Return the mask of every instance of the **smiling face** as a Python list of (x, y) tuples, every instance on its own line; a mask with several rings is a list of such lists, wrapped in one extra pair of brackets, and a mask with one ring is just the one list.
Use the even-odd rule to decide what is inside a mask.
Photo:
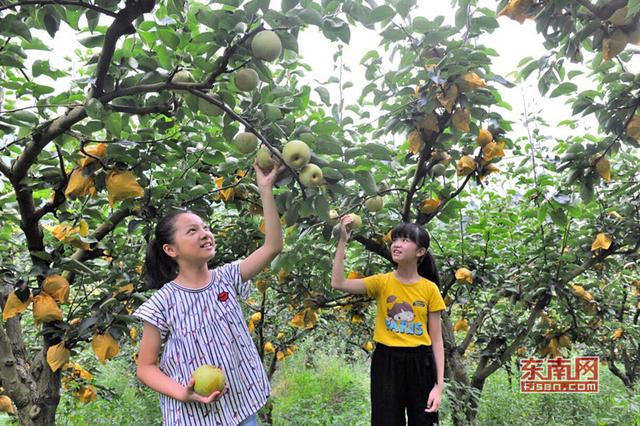
[(407, 237), (396, 237), (391, 244), (391, 252), (393, 261), (399, 264), (403, 263), (412, 262), (417, 263), (421, 257), (425, 255), (426, 250), (424, 248), (420, 247), (413, 241)]
[(166, 254), (174, 259), (178, 262), (206, 262), (215, 256), (215, 239), (209, 228), (198, 215), (191, 213), (184, 213), (176, 216), (173, 224), (174, 232), (173, 244), (166, 244), (162, 247)]

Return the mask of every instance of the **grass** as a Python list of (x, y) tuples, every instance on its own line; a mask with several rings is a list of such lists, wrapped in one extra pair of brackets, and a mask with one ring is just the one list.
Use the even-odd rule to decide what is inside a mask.
[(302, 424), (310, 426), (340, 425), (361, 426), (370, 425), (369, 384), (367, 363), (357, 364), (350, 364), (335, 356), (319, 353), (313, 353), (304, 349), (285, 361), (273, 379), (272, 424), (285, 426)]
[[(326, 349), (327, 344), (317, 345), (312, 342), (302, 345), (298, 352), (284, 361), (272, 379), (273, 393), (269, 403), (272, 410), (272, 426), (302, 425), (311, 426), (362, 426), (370, 424), (369, 386), (369, 361), (364, 355), (352, 356), (350, 362)], [(477, 425), (567, 426), (571, 425), (590, 426), (618, 425), (623, 426), (640, 426), (640, 393), (628, 391), (605, 366), (600, 371), (600, 392), (596, 394), (523, 394), (518, 391), (518, 379), (515, 375), (510, 382), (508, 374), (501, 369), (488, 379), (483, 391), (477, 421)], [(57, 415), (56, 424), (65, 426), (136, 425), (161, 425), (158, 394), (137, 382), (133, 364), (124, 356), (103, 365), (93, 365), (91, 369), (98, 392), (98, 400), (85, 404), (81, 403), (69, 391), (63, 392)], [(451, 402), (445, 393), (441, 410), (441, 426), (451, 426)], [(17, 425), (17, 418), (0, 413), (0, 425)], [(260, 414), (263, 419), (266, 415), (266, 408)]]
[(519, 392), (517, 376), (513, 378), (510, 385), (507, 373), (501, 370), (490, 377), (483, 391), (478, 419), (478, 425), (510, 425), (515, 423), (524, 426), (535, 426), (539, 425), (558, 426), (578, 425), (583, 426), (607, 426), (611, 425), (630, 426), (640, 426), (640, 392), (630, 392), (623, 386), (622, 382), (605, 367), (600, 367), (600, 391), (596, 394), (528, 394)]

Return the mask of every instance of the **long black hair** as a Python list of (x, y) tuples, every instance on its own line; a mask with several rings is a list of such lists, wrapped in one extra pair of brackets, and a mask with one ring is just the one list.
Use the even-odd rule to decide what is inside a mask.
[(428, 249), (430, 245), (430, 238), (425, 229), (418, 225), (411, 223), (399, 223), (391, 232), (391, 239), (394, 240), (397, 238), (407, 238), (415, 243), (420, 248), (424, 248), (427, 252), (418, 262), (417, 270), (419, 275), (433, 282), (439, 287), (440, 285), (440, 278), (436, 263), (434, 258)]
[(175, 224), (175, 218), (181, 214), (190, 213), (190, 211), (177, 209), (171, 211), (158, 220), (155, 230), (154, 236), (148, 243), (145, 260), (144, 273), (144, 280), (147, 288), (158, 289), (164, 284), (176, 278), (178, 271), (178, 263), (166, 253), (163, 249), (164, 244), (174, 244)]

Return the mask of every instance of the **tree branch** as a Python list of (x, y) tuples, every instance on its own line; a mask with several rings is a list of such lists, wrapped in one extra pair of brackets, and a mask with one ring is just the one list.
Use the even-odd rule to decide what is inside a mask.
[(96, 80), (93, 88), (93, 92), (90, 97), (100, 97), (103, 93), (105, 81), (118, 39), (125, 34), (131, 34), (135, 33), (135, 29), (132, 24), (135, 20), (145, 13), (150, 12), (155, 7), (155, 0), (127, 0), (124, 8), (118, 12), (116, 18), (109, 27), (106, 33), (101, 55), (96, 67)]
[(65, 170), (63, 154), (59, 146), (56, 143), (55, 147), (58, 154), (60, 170), (61, 175), (63, 178), (54, 192), (53, 200), (36, 210), (35, 215), (35, 220), (38, 221), (45, 215), (56, 210), (66, 199), (65, 191), (68, 181), (68, 177)]
[(255, 135), (272, 153), (279, 161), (281, 165), (283, 165), (288, 169), (289, 169), (293, 177), (299, 183), (303, 196), (305, 195), (304, 187), (299, 179), (298, 173), (291, 167), (287, 165), (280, 153), (254, 126), (241, 116), (236, 113), (223, 102), (203, 92), (197, 90), (189, 89), (189, 92), (215, 105), (224, 111), (230, 117), (244, 125), (246, 129)]
[(171, 117), (176, 109), (176, 105), (175, 100), (162, 104), (143, 107), (144, 106), (124, 106), (109, 104), (108, 107), (115, 111), (124, 113), (142, 115), (158, 113), (162, 114), (166, 116)]
[[(412, 200), (418, 188), (418, 183), (426, 174), (429, 170), (422, 170), (427, 160), (428, 154), (430, 155), (432, 150), (431, 143), (425, 141), (425, 145), (421, 151), (412, 182), (404, 203), (402, 216), (403, 222), (409, 222)], [(422, 132), (420, 132), (420, 136), (422, 139)]]
[(227, 67), (229, 63), (231, 58), (238, 48), (242, 45), (252, 36), (263, 30), (265, 28), (261, 25), (251, 31), (246, 33), (237, 43), (227, 47), (224, 52), (222, 56), (216, 61), (216, 67), (211, 73), (205, 81), (205, 84), (210, 88), (218, 77), (227, 71)]
[(377, 254), (391, 262), (393, 261), (390, 253), (386, 246), (380, 244), (373, 240), (366, 238), (361, 235), (354, 235), (352, 238), (360, 243), (369, 251)]
[(482, 325), (485, 317), (489, 314), (491, 310), (506, 293), (504, 290), (499, 290), (501, 291), (496, 292), (490, 301), (482, 308), (477, 316), (471, 325), (463, 341), (459, 346), (459, 350), (461, 354), (465, 354), (464, 353), (471, 342), (476, 333)]
[[(127, 208), (121, 208), (110, 215), (101, 226), (96, 229), (91, 236), (94, 240), (100, 241), (104, 238), (118, 226), (121, 221), (130, 216), (135, 215), (133, 209)], [(83, 249), (78, 249), (70, 258), (81, 261), (91, 252)]]
[(459, 188), (455, 192), (451, 193), (448, 197), (444, 197), (437, 209), (434, 212), (427, 214), (420, 212), (416, 220), (416, 224), (423, 225), (429, 222), (433, 218), (445, 207), (446, 203), (460, 194), (472, 177), (473, 173), (471, 173), (465, 177), (465, 179)]
[(11, 9), (22, 6), (35, 5), (60, 5), (75, 6), (93, 10), (102, 14), (113, 17), (118, 16), (115, 12), (108, 10), (98, 6), (80, 1), (64, 0), (26, 0), (16, 3), (8, 4), (0, 7), (0, 12), (7, 9)]

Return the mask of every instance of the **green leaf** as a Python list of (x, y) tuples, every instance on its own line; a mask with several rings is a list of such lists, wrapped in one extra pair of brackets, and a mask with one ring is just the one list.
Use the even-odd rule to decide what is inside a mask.
[(82, 274), (87, 274), (91, 276), (95, 275), (94, 271), (83, 263), (75, 259), (71, 258), (65, 258), (61, 260), (61, 265), (63, 269)]
[(320, 195), (314, 199), (314, 205), (317, 216), (322, 220), (327, 222), (330, 218), (330, 208), (329, 204), (325, 198), (321, 195)]
[(324, 178), (326, 179), (335, 180), (339, 180), (343, 179), (343, 175), (341, 173), (334, 169), (329, 167), (323, 167), (322, 169)]
[(97, 27), (99, 20), (100, 15), (99, 12), (92, 10), (87, 10), (87, 11), (85, 15), (87, 20), (89, 31), (93, 33)]
[(105, 121), (105, 126), (109, 132), (111, 132), (114, 136), (119, 137), (121, 133), (122, 127), (122, 118), (120, 113), (116, 112), (111, 112)]
[(238, 132), (240, 128), (236, 125), (230, 124), (231, 123), (226, 123), (223, 129), (223, 134), (225, 138), (228, 142), (232, 142), (235, 136)]
[(25, 110), (21, 111), (17, 111), (11, 114), (11, 118), (12, 118), (19, 121), (24, 123), (28, 123), (33, 125), (37, 125), (39, 121), (39, 119), (37, 115), (29, 111)]
[(27, 42), (28, 41), (23, 41), (22, 46), (25, 50), (33, 50), (50, 51), (50, 47), (48, 46), (43, 42), (40, 39), (34, 38), (31, 41)]
[(551, 98), (560, 96), (575, 92), (577, 89), (577, 85), (573, 83), (567, 82), (565, 82), (556, 87), (550, 95)]
[(32, 37), (29, 28), (22, 20), (18, 18), (14, 15), (8, 15), (7, 18), (9, 27), (12, 32), (18, 35), (28, 41), (32, 41)]
[(5, 66), (19, 68), (23, 68), (23, 64), (14, 57), (8, 53), (1, 52), (0, 55), (0, 66)]
[(337, 18), (331, 17), (327, 17), (324, 21), (323, 34), (328, 38), (335, 41), (336, 37), (343, 41), (344, 43), (348, 44), (350, 39), (350, 30), (349, 25), (345, 22)]
[(299, 0), (282, 0), (281, 4), (281, 8), (284, 13), (285, 13), (294, 8), (299, 4)]
[(271, 104), (265, 104), (261, 107), (264, 113), (266, 118), (271, 121), (277, 121), (282, 119), (283, 115), (281, 110), (277, 105)]
[(315, 88), (315, 90), (319, 95), (322, 101), (325, 105), (329, 106), (331, 102), (330, 99), (330, 95), (328, 89), (322, 86), (320, 86)]
[(44, 21), (45, 27), (49, 35), (54, 39), (55, 35), (59, 28), (59, 24), (60, 20), (57, 16), (53, 16), (52, 14), (46, 14), (44, 17)]
[(88, 48), (93, 48), (102, 46), (104, 42), (104, 34), (98, 34), (100, 35), (91, 36), (78, 40), (82, 45)]
[(588, 183), (582, 182), (580, 186), (580, 196), (584, 203), (586, 204), (590, 203), (593, 199), (594, 193), (593, 185)]
[(298, 15), (302, 21), (308, 24), (317, 26), (322, 27), (323, 25), (322, 15), (314, 9), (308, 8), (304, 8), (306, 9), (301, 10)]
[(197, 21), (206, 26), (215, 30), (219, 27), (218, 23), (221, 18), (220, 12), (204, 8), (201, 8), (195, 14)]
[(421, 33), (425, 33), (429, 31), (431, 27), (430, 23), (426, 18), (419, 16), (415, 18), (414, 19), (412, 25), (413, 32)]
[(97, 120), (101, 120), (103, 116), (105, 110), (103, 104), (99, 100), (95, 98), (90, 98), (87, 102), (85, 106), (86, 111), (88, 116)]
[(561, 209), (552, 209), (549, 211), (549, 215), (554, 223), (558, 226), (564, 228), (567, 224), (568, 220), (566, 215), (564, 211)]
[(407, 38), (407, 35), (401, 30), (390, 26), (383, 30), (380, 34), (383, 38), (386, 41), (398, 41)]
[(295, 37), (287, 32), (279, 32), (278, 36), (279, 36), (282, 42), (283, 48), (294, 51), (294, 52), (298, 53), (299, 50), (297, 41), (296, 37)]
[(169, 29), (158, 29), (157, 34), (158, 32), (159, 39), (163, 42), (169, 47), (174, 50), (179, 46), (180, 42), (180, 38), (176, 34), (175, 30)]
[(35, 60), (32, 66), (32, 72), (34, 77), (37, 77), (41, 75), (46, 75), (50, 77), (55, 80), (55, 79), (63, 77), (67, 75), (67, 74), (61, 71), (57, 70), (52, 70), (50, 67), (49, 61), (43, 60)]
[(294, 225), (298, 219), (298, 215), (299, 207), (296, 202), (296, 204), (292, 204), (286, 212), (285, 215), (285, 223), (289, 226)]
[(387, 5), (381, 5), (372, 10), (368, 18), (368, 23), (375, 23), (383, 21), (393, 17), (395, 13), (394, 9)]
[(364, 170), (360, 170), (355, 172), (356, 179), (366, 193), (370, 195), (375, 194), (378, 192), (377, 186), (375, 180), (373, 176), (370, 171)]
[(363, 146), (368, 155), (369, 154), (371, 158), (378, 160), (390, 160), (393, 154), (388, 148), (382, 145), (374, 143), (369, 143)]
[(416, 0), (399, 0), (397, 6), (396, 5), (397, 11), (403, 18), (406, 18), (409, 14), (410, 10), (416, 5)]

